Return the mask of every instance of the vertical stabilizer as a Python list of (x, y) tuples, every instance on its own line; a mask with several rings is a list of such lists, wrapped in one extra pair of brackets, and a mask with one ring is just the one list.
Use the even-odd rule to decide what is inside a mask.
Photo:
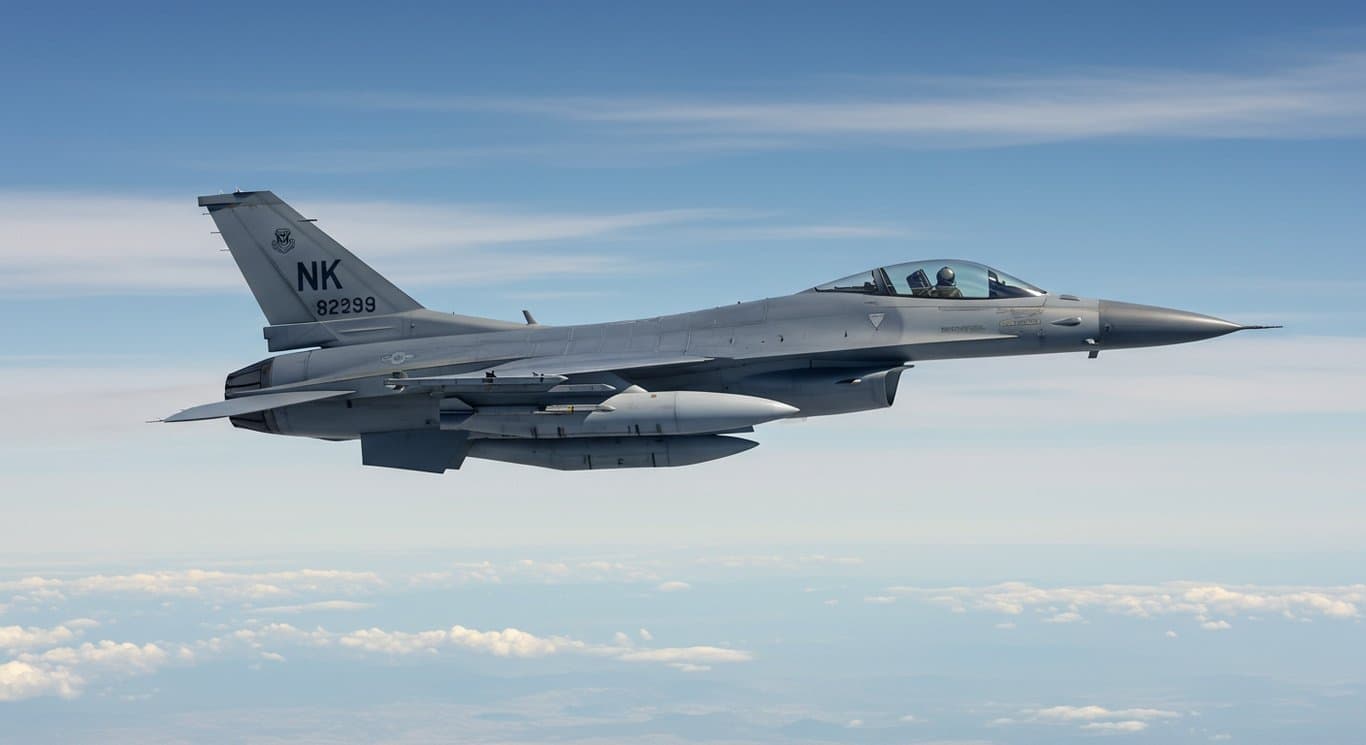
[(270, 325), (306, 323), (419, 310), (422, 306), (269, 191), (256, 191), (198, 197), (199, 206), (207, 208)]

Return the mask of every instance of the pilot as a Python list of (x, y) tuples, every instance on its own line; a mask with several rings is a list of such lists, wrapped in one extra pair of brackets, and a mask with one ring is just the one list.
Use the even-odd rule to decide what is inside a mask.
[(960, 290), (956, 285), (955, 273), (953, 269), (947, 266), (943, 266), (937, 273), (937, 281), (932, 291), (932, 296), (939, 298), (962, 298), (962, 294)]

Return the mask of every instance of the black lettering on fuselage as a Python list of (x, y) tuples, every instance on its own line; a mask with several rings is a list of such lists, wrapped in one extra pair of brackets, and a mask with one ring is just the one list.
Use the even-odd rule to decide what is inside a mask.
[(329, 282), (337, 289), (343, 289), (343, 286), (336, 274), (337, 268), (342, 260), (338, 259), (330, 263), (324, 262), (311, 261), (306, 264), (302, 262), (296, 262), (297, 278), (297, 291), (302, 292), (306, 283), (312, 291), (329, 289)]

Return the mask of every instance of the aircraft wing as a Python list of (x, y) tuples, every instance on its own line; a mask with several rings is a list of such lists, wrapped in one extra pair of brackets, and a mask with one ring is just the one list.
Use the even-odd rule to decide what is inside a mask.
[[(617, 389), (603, 384), (574, 385), (565, 383), (571, 376), (595, 373), (626, 373), (641, 369), (699, 364), (715, 358), (678, 354), (640, 353), (595, 353), (588, 354), (522, 358), (479, 370), (452, 375), (423, 377), (394, 377), (385, 382), (397, 389), (424, 390), (444, 390), (452, 393), (471, 392), (520, 394), (539, 392), (609, 393)], [(321, 384), (315, 380), (264, 389), (254, 394), (193, 407), (176, 413), (159, 421), (166, 422), (182, 422), (236, 416), (277, 408), (355, 395), (355, 390), (298, 390), (297, 386)], [(347, 384), (346, 380), (331, 380), (327, 384)]]

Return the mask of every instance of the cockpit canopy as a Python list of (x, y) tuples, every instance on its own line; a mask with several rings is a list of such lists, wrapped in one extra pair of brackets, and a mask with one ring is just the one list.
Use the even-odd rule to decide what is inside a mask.
[(1043, 296), (1046, 292), (996, 269), (973, 262), (949, 259), (912, 262), (870, 270), (814, 287), (816, 292), (840, 292), (934, 298), (939, 299), (987, 299)]

